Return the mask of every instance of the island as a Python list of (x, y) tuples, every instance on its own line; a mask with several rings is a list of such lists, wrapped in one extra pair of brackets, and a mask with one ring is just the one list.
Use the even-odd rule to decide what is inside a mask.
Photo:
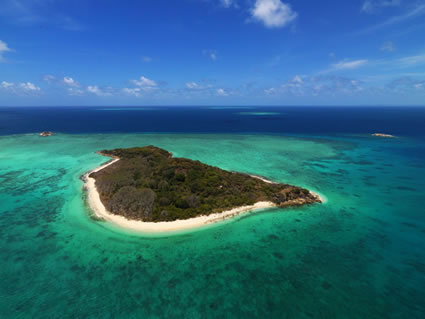
[(45, 137), (52, 136), (53, 134), (53, 132), (48, 131), (44, 131), (39, 134), (41, 137)]
[(395, 138), (395, 136), (390, 134), (378, 133), (374, 133), (371, 135), (375, 137), (390, 138)]
[(176, 230), (196, 227), (222, 220), (251, 210), (274, 207), (284, 207), (318, 203), (322, 201), (318, 195), (300, 187), (271, 182), (263, 178), (246, 174), (228, 171), (193, 160), (175, 157), (168, 151), (154, 146), (104, 150), (97, 153), (111, 158), (111, 161), (87, 173), (84, 177), (88, 194), (88, 203), (97, 216), (128, 228), (145, 231), (159, 231)]

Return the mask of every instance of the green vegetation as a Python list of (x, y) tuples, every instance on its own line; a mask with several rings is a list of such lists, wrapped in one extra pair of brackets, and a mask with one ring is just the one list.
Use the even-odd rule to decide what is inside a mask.
[(186, 219), (202, 215), (207, 215), (246, 205), (251, 205), (260, 201), (270, 201), (282, 206), (307, 204), (317, 202), (316, 198), (305, 189), (283, 184), (271, 184), (245, 174), (230, 172), (195, 161), (183, 158), (173, 158), (171, 153), (154, 146), (124, 149), (104, 150), (100, 154), (115, 158), (120, 158), (120, 160), (100, 171), (90, 174), (95, 180), (101, 199), (107, 210), (114, 214), (121, 215), (129, 219), (148, 221), (172, 221), (178, 219)]

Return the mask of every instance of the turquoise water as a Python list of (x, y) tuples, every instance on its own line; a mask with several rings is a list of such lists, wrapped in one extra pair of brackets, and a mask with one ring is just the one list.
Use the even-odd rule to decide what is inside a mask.
[[(61, 135), (46, 138), (30, 135), (0, 136), (0, 318), (7, 318), (270, 318), (423, 318), (425, 314), (425, 143), (406, 138), (379, 139), (366, 136), (300, 137), (233, 135), (169, 135), (165, 134)], [(130, 234), (99, 220), (94, 220), (86, 206), (80, 175), (106, 161), (94, 151), (107, 148), (150, 145), (163, 147), (178, 156), (193, 158), (226, 169), (266, 176), (271, 179), (303, 186), (324, 194), (328, 199), (327, 204), (282, 210), (276, 209), (247, 214), (228, 222), (201, 230), (171, 236), (147, 237)]]

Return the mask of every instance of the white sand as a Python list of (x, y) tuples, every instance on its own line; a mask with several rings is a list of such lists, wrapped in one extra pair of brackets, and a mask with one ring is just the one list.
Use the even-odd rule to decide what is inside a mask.
[(89, 177), (90, 173), (99, 171), (119, 160), (120, 159), (114, 159), (114, 160), (91, 171), (83, 176), (86, 182), (85, 184), (88, 194), (87, 200), (90, 207), (92, 209), (96, 216), (119, 226), (130, 230), (144, 232), (144, 233), (167, 232), (185, 230), (199, 227), (224, 220), (238, 215), (250, 211), (275, 207), (276, 205), (271, 202), (258, 202), (253, 205), (239, 207), (219, 213), (211, 214), (207, 216), (201, 216), (184, 220), (179, 220), (168, 222), (145, 222), (127, 219), (125, 217), (113, 214), (107, 211), (105, 207), (101, 201), (95, 185), (95, 179)]
[(323, 195), (316, 192), (310, 190), (310, 193), (314, 196), (319, 200), (320, 200), (321, 203), (325, 203), (328, 202), (328, 199), (324, 196)]
[(395, 136), (390, 134), (378, 133), (374, 133), (371, 135), (376, 137), (391, 138), (395, 138)]
[(273, 184), (278, 184), (274, 182), (266, 179), (263, 177), (255, 175), (248, 175), (254, 178), (256, 178), (266, 183)]

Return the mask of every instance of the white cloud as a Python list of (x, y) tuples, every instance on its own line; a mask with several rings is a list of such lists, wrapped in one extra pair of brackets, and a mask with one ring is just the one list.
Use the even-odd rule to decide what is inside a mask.
[(44, 81), (50, 83), (56, 80), (56, 77), (52, 75), (44, 75), (43, 80)]
[(272, 95), (276, 93), (277, 93), (277, 89), (273, 87), (265, 89), (264, 88), (264, 93), (267, 95)]
[(220, 88), (218, 89), (217, 89), (216, 93), (218, 94), (216, 95), (223, 96), (228, 96), (229, 94), (227, 91), (221, 88)]
[(396, 24), (401, 23), (407, 20), (415, 18), (421, 16), (425, 14), (425, 4), (419, 4), (405, 14), (397, 16), (394, 16), (383, 22), (364, 29), (354, 33), (352, 34), (357, 35), (361, 35), (376, 31), (389, 26)]
[(281, 2), (281, 0), (256, 0), (254, 7), (251, 10), (251, 14), (254, 19), (263, 23), (267, 27), (272, 28), (283, 27), (287, 25), (296, 19), (297, 13), (293, 11), (290, 5), (285, 3)]
[(146, 89), (147, 88), (152, 88), (157, 86), (157, 83), (154, 81), (143, 76), (141, 76), (139, 80), (131, 80), (131, 82), (135, 84), (135, 85)]
[(31, 82), (24, 82), (15, 84), (15, 83), (3, 81), (0, 84), (0, 88), (3, 89), (7, 90), (15, 94), (19, 94), (24, 93), (24, 94), (37, 93), (41, 91), (40, 87), (37, 86)]
[(299, 85), (303, 83), (304, 82), (302, 78), (300, 77), (302, 76), (296, 75), (292, 80), (293, 83)]
[(213, 85), (206, 83), (201, 84), (194, 82), (186, 82), (185, 85), (186, 89), (192, 91), (192, 92), (199, 91), (197, 92), (203, 91), (204, 93), (213, 89)]
[(20, 82), (19, 87), (25, 91), (40, 91), (40, 87), (35, 86), (33, 83), (29, 82), (23, 82), (25, 83), (21, 83)]
[(125, 94), (134, 96), (139, 97), (141, 94), (141, 88), (123, 88), (123, 90), (122, 90)]
[(343, 70), (356, 69), (365, 65), (368, 63), (368, 60), (364, 59), (360, 60), (355, 60), (351, 61), (345, 60), (339, 62), (332, 65), (332, 69), (335, 70)]
[(217, 55), (217, 51), (215, 50), (203, 50), (203, 54), (209, 57), (212, 61), (216, 61), (218, 57)]
[(185, 84), (188, 89), (196, 89), (198, 88), (198, 84), (194, 82), (188, 82)]
[(420, 90), (425, 89), (425, 80), (422, 80), (415, 78), (407, 76), (403, 76), (394, 80), (387, 85), (387, 88), (391, 90), (393, 92), (405, 94), (413, 89), (414, 90)]
[(273, 87), (264, 89), (264, 94), (271, 96), (323, 96), (350, 95), (357, 94), (362, 91), (363, 91), (362, 82), (356, 79), (352, 79), (338, 76), (324, 76), (310, 77), (297, 75), (285, 82), (278, 87)]
[(3, 42), (5, 41), (0, 40), (0, 52), (7, 52), (12, 50), (8, 47), (7, 43)]
[(392, 52), (396, 50), (394, 43), (392, 41), (388, 41), (384, 43), (383, 43), (380, 49), (381, 51)]
[[(394, 69), (407, 68), (412, 68), (421, 65), (425, 64), (425, 53), (421, 53), (416, 55), (387, 59), (372, 60), (364, 59), (354, 60), (350, 60), (346, 59), (334, 64), (332, 64), (330, 68), (319, 73), (320, 74), (324, 74), (333, 72), (338, 71), (343, 71), (354, 70), (365, 66), (374, 67), (382, 67)], [(392, 47), (389, 47), (384, 50), (388, 50)]]
[(137, 80), (131, 80), (129, 81), (137, 87), (133, 88), (124, 88), (121, 90), (124, 94), (138, 97), (142, 95), (143, 92), (151, 92), (159, 89), (158, 86), (157, 82), (148, 78), (144, 76), (142, 76)]
[(425, 63), (425, 54), (421, 54), (421, 55), (410, 56), (398, 59), (396, 62), (396, 63), (402, 65), (400, 66), (408, 67), (419, 64)]
[(148, 63), (152, 62), (153, 59), (151, 57), (147, 56), (142, 56), (142, 61), (146, 63)]
[(109, 96), (113, 95), (109, 92), (105, 92), (98, 87), (99, 86), (93, 85), (95, 86), (88, 86), (87, 88), (87, 92), (91, 93), (98, 96)]
[(82, 89), (73, 87), (71, 87), (67, 89), (68, 93), (68, 95), (75, 96), (80, 96), (84, 95), (84, 91)]
[(98, 95), (101, 95), (102, 92), (101, 91), (98, 87), (99, 86), (88, 86), (87, 89), (88, 92), (91, 93)]
[(63, 81), (67, 86), (74, 87), (78, 87), (80, 86), (78, 82), (76, 82), (73, 78), (69, 77), (65, 77), (64, 76)]
[(36, 25), (45, 26), (47, 25), (58, 26), (66, 30), (75, 31), (81, 30), (82, 26), (70, 16), (66, 15), (64, 10), (54, 10), (54, 3), (59, 1), (53, 0), (0, 0), (0, 18), (3, 23), (8, 23), (13, 25), (26, 26), (32, 26)]
[(195, 82), (188, 82), (185, 84), (186, 88), (191, 89), (200, 89), (204, 88)]
[(5, 62), (5, 60), (3, 56), (3, 54), (7, 52), (11, 52), (13, 50), (8, 47), (7, 43), (1, 40), (0, 41), (0, 62)]
[(14, 83), (3, 81), (2, 81), (0, 85), (2, 88), (7, 89), (8, 89), (14, 86)]
[(223, 7), (224, 6), (226, 8), (228, 8), (232, 6), (238, 7), (237, 6), (237, 4), (235, 0), (220, 0), (220, 1)]
[(285, 83), (281, 85), (281, 89), (284, 89), (282, 90), (287, 91), (293, 94), (299, 95), (303, 95), (304, 94), (304, 90), (305, 82), (301, 76), (299, 75), (297, 75), (292, 78), (292, 79)]
[(366, 0), (363, 4), (361, 10), (366, 13), (371, 13), (375, 12), (378, 8), (400, 6), (401, 2), (401, 0)]

